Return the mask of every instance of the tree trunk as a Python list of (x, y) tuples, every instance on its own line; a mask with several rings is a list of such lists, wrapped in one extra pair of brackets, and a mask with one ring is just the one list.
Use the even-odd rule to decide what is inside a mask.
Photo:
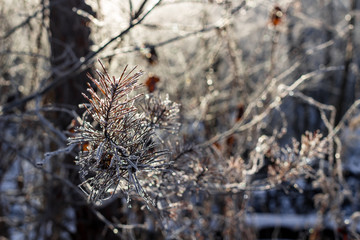
[[(88, 26), (90, 21), (86, 18), (76, 13), (79, 11), (84, 11), (94, 16), (96, 16), (90, 6), (86, 5), (85, 0), (50, 0), (50, 29), (51, 37), (50, 41), (51, 45), (51, 63), (53, 70), (53, 74), (55, 78), (64, 72), (69, 70), (90, 52), (90, 47), (92, 43), (90, 39), (90, 34), (91, 30)], [(88, 79), (85, 74), (91, 70), (86, 68), (84, 71), (75, 76), (69, 78), (62, 84), (53, 90), (50, 94), (51, 101), (56, 104), (68, 106), (76, 108), (78, 104), (84, 102), (84, 99), (80, 93), (86, 91), (86, 83)], [(57, 125), (64, 128), (68, 125), (71, 119), (66, 115), (57, 116)]]
[[(92, 44), (90, 37), (91, 30), (88, 25), (90, 21), (76, 12), (80, 11), (84, 11), (94, 16), (95, 14), (89, 5), (87, 5), (84, 0), (50, 0), (50, 30), (51, 36), (50, 40), (51, 50), (51, 62), (54, 79), (58, 78), (63, 73), (71, 69), (90, 53), (90, 47)], [(48, 196), (44, 203), (47, 205), (47, 210), (51, 215), (51, 219), (58, 219), (61, 223), (61, 219), (65, 219), (64, 212), (68, 204), (74, 206), (76, 222), (76, 233), (70, 236), (74, 239), (100, 239), (100, 235), (103, 229), (103, 225), (90, 210), (87, 205), (83, 205), (77, 206), (74, 199), (68, 197), (67, 188), (58, 181), (56, 182), (48, 183), (48, 192), (56, 193), (55, 199)], [(66, 108), (78, 109), (78, 104), (86, 102), (81, 93), (86, 91), (86, 84), (89, 80), (86, 75), (92, 69), (88, 68), (76, 75), (72, 74), (57, 87), (46, 96), (47, 101), (55, 105), (65, 106)], [(65, 129), (70, 124), (72, 117), (64, 113), (58, 113), (53, 120), (54, 124), (61, 129)], [(64, 163), (70, 165), (74, 165), (74, 158), (69, 156), (62, 161), (52, 162), (52, 171), (55, 172), (60, 169), (64, 169)], [(80, 181), (76, 168), (66, 168), (67, 174), (70, 179), (76, 186)], [(52, 236), (57, 236), (61, 230), (61, 226), (53, 226), (52, 232)], [(66, 203), (66, 200), (71, 202)]]

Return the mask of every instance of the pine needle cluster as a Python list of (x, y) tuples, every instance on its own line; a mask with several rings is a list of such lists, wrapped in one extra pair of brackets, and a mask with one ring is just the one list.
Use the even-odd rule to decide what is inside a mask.
[[(134, 73), (135, 68), (127, 73), (125, 68), (120, 78), (110, 77), (105, 68), (100, 62), (104, 72), (97, 71), (98, 80), (89, 75), (90, 79), (97, 88), (98, 94), (88, 82), (90, 96), (83, 94), (89, 103), (83, 105), (86, 109), (81, 126), (75, 130), (75, 135), (69, 139), (69, 143), (81, 146), (76, 164), (80, 165), (80, 175), (84, 181), (80, 184), (81, 189), (87, 194), (90, 201), (97, 204), (121, 192), (127, 193), (128, 198), (134, 192), (150, 203), (151, 199), (140, 182), (145, 179), (147, 171), (152, 173), (167, 169), (170, 165), (169, 156), (169, 150), (160, 147), (155, 134), (155, 129), (159, 126), (166, 126), (174, 130), (178, 125), (174, 123), (178, 110), (178, 105), (168, 100), (163, 101), (159, 99), (150, 101), (145, 99), (155, 99), (155, 96), (134, 95), (134, 90), (140, 87), (139, 79), (143, 72), (141, 71)], [(141, 97), (145, 106), (135, 107)]]

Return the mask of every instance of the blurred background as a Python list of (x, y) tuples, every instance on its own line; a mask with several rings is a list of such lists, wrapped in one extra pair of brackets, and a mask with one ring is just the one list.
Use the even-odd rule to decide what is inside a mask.
[[(359, 0), (178, 0), (17, 0), (0, 0), (0, 239), (359, 239), (360, 229), (360, 147), (359, 82), (360, 4)], [(94, 76), (95, 69), (100, 69), (99, 58), (110, 74), (119, 77), (126, 65), (144, 70), (140, 93), (167, 97), (181, 106), (179, 116), (180, 130), (163, 143), (172, 151), (170, 159), (173, 163), (172, 174), (156, 174), (142, 179), (145, 188), (155, 201), (155, 205), (148, 208), (142, 199), (135, 196), (130, 205), (122, 193), (100, 206), (89, 203), (78, 187), (81, 181), (74, 161), (78, 151), (63, 151), (74, 127), (71, 122), (84, 112), (78, 105), (85, 102), (82, 92), (86, 92), (89, 73)]]

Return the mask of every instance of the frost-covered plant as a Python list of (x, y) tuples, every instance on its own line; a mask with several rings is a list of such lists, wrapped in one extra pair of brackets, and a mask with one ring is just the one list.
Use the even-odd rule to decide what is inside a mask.
[(147, 120), (151, 123), (151, 126), (157, 129), (161, 129), (171, 131), (177, 131), (180, 125), (178, 121), (177, 116), (179, 112), (179, 104), (173, 102), (168, 99), (167, 95), (164, 101), (159, 97), (152, 95), (146, 95), (144, 100), (144, 104), (142, 107), (146, 115)]
[[(134, 73), (135, 68), (126, 74), (126, 67), (120, 78), (110, 77), (105, 68), (101, 63), (104, 73), (97, 71), (99, 79), (88, 76), (100, 92), (98, 94), (89, 83), (88, 91), (90, 96), (83, 94), (89, 103), (83, 105), (86, 109), (81, 125), (75, 131), (75, 135), (69, 138), (69, 144), (77, 144), (81, 147), (76, 164), (80, 166), (80, 174), (83, 180), (79, 187), (88, 195), (90, 202), (99, 203), (105, 199), (109, 198), (120, 191), (125, 192), (129, 198), (133, 190), (148, 202), (152, 201), (142, 186), (140, 175), (144, 177), (148, 171), (155, 172), (166, 169), (170, 163), (167, 156), (170, 151), (161, 148), (155, 137), (155, 126), (169, 126), (172, 130), (176, 125), (173, 120), (178, 112), (178, 105), (170, 102), (167, 98), (164, 102), (160, 99), (145, 101), (145, 106), (141, 107), (146, 112), (140, 112), (136, 105), (138, 99), (145, 96), (141, 95), (134, 95), (132, 91), (140, 86), (138, 81), (143, 72), (141, 71)], [(157, 97), (144, 97), (149, 100)]]

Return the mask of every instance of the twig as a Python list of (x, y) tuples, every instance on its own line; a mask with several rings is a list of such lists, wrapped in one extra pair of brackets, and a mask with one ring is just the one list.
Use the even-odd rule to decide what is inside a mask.
[(33, 52), (17, 51), (5, 50), (0, 52), (0, 55), (6, 55), (10, 54), (17, 55), (23, 55), (33, 57), (41, 58), (45, 60), (49, 60), (49, 57), (44, 55)]
[(35, 110), (36, 114), (41, 122), (51, 131), (57, 135), (63, 142), (64, 144), (67, 140), (67, 138), (64, 133), (61, 132), (61, 131), (54, 127), (52, 123), (42, 116), (43, 115), (39, 112), (40, 106), (40, 104), (39, 97), (36, 102), (36, 108)]
[[(355, 26), (355, 15), (351, 12), (348, 27), (349, 31), (348, 29), (347, 43), (345, 51), (344, 68), (344, 72), (341, 81), (340, 91), (340, 95), (336, 106), (337, 110), (337, 112), (335, 122), (337, 123), (339, 122), (341, 118), (343, 113), (348, 106), (347, 101), (345, 100), (350, 99), (345, 95), (353, 95), (350, 97), (354, 97), (355, 94), (353, 90), (353, 92), (349, 94), (348, 89), (348, 85), (350, 84), (349, 75), (351, 72), (350, 66), (352, 61), (353, 61), (354, 49), (353, 42)], [(357, 9), (356, 8), (356, 0), (351, 0), (351, 10), (352, 12)]]
[(133, 19), (135, 19), (139, 17), (142, 13), (146, 4), (148, 0), (143, 0), (143, 1), (140, 6), (138, 10), (134, 13)]
[(345, 124), (345, 123), (350, 117), (356, 109), (360, 104), (360, 99), (355, 101), (344, 115), (337, 125), (336, 126), (332, 134), (332, 135), (336, 135), (343, 127)]
[[(178, 41), (182, 40), (187, 38), (201, 33), (205, 33), (216, 29), (219, 29), (225, 26), (224, 23), (219, 23), (221, 24), (217, 24), (198, 30), (196, 30), (180, 36), (173, 37), (153, 45), (152, 46), (156, 48), (164, 46), (172, 43)], [(137, 46), (133, 46), (135, 47), (128, 48), (124, 50), (125, 49), (116, 49), (109, 53), (102, 55), (101, 58), (106, 58), (111, 57), (120, 53), (129, 53), (136, 52), (141, 50), (141, 47)]]
[(105, 224), (105, 226), (111, 230), (115, 235), (120, 236), (120, 232), (119, 231), (114, 224), (107, 219), (106, 220), (105, 216), (95, 209), (93, 208), (95, 207), (90, 207), (91, 213), (92, 211), (94, 215)]
[[(231, 22), (228, 20), (222, 20), (210, 26), (197, 30), (184, 34), (180, 36), (173, 37), (153, 45), (155, 48), (164, 46), (172, 43), (178, 41), (182, 40), (195, 35), (208, 32), (213, 30), (220, 29), (221, 29), (228, 25)], [(129, 47), (125, 49), (116, 49), (111, 52), (101, 56), (103, 58), (107, 58), (112, 57), (120, 53), (127, 53), (136, 52), (141, 50), (141, 47), (137, 46), (133, 46), (135, 47)], [(243, 2), (233, 9), (231, 11), (231, 15), (235, 15), (241, 8), (245, 6), (246, 2), (247, 1), (243, 1)], [(174, 3), (176, 2), (171, 2)], [(150, 26), (153, 27), (155, 26)]]
[(14, 27), (3, 36), (0, 37), (0, 39), (5, 39), (9, 37), (19, 29), (24, 26), (28, 24), (29, 23), (31, 19), (35, 18), (38, 14), (43, 12), (48, 7), (46, 6), (39, 10), (35, 11), (32, 15), (28, 16), (25, 20), (16, 26)]
[[(14, 151), (15, 154), (29, 163), (36, 169), (37, 169), (53, 178), (62, 182), (69, 187), (74, 190), (77, 194), (83, 198), (84, 195), (80, 189), (70, 181), (51, 172), (47, 170), (42, 167), (37, 165), (34, 160), (26, 156), (19, 151), (19, 147), (14, 147), (13, 145), (15, 144), (7, 142), (6, 140), (2, 140), (2, 144), (6, 144), (10, 149)], [(86, 203), (86, 201), (83, 202)]]

